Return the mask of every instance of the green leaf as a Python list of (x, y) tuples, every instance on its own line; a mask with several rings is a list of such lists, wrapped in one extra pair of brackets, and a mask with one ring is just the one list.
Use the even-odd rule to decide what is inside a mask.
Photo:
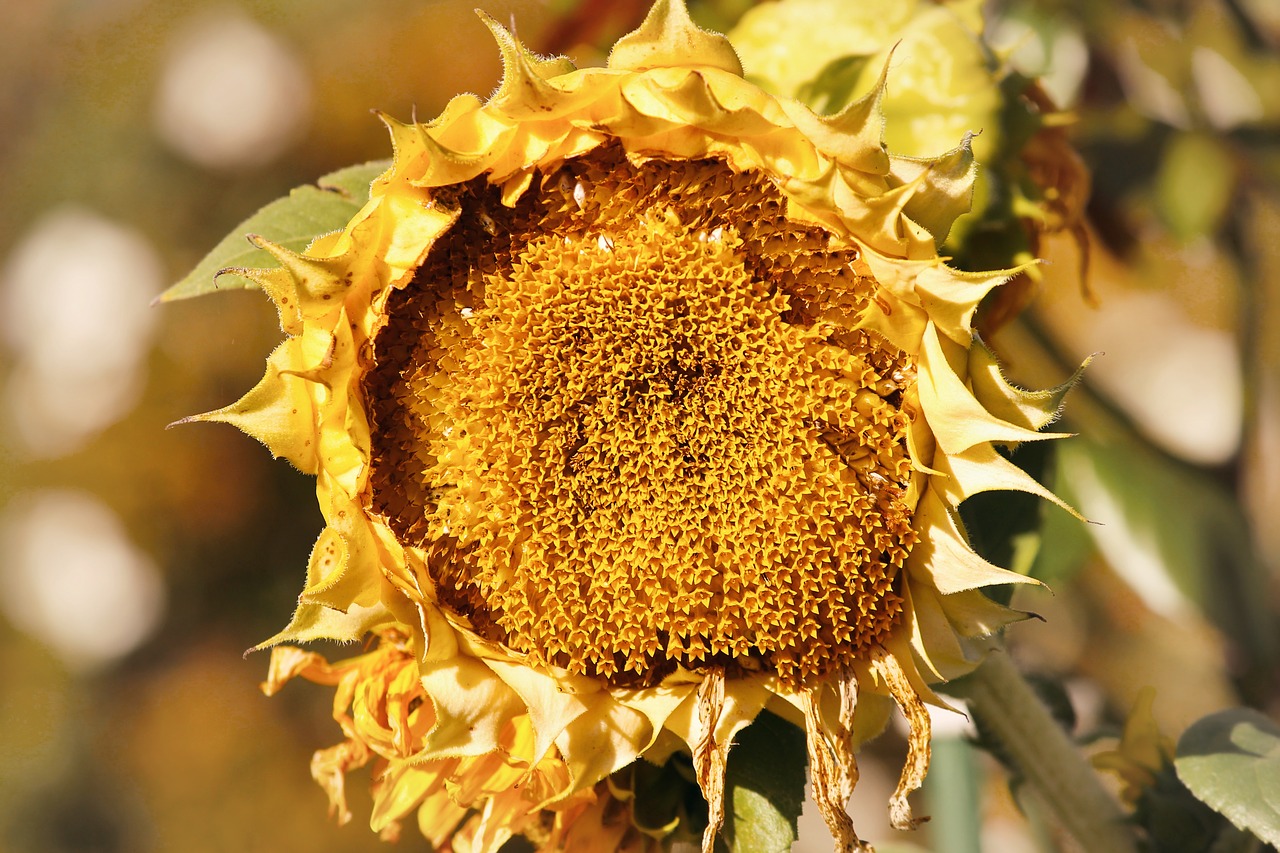
[(655, 837), (665, 837), (667, 832), (673, 832), (676, 839), (687, 841), (699, 839), (707, 823), (707, 806), (697, 785), (691, 759), (687, 754), (676, 752), (661, 766), (651, 764), (645, 760), (638, 760), (625, 771), (630, 777), (630, 790), (634, 793), (632, 820), (640, 830)]
[[(1249, 656), (1244, 663), (1246, 679), (1264, 679), (1273, 671), (1280, 654), (1275, 638), (1276, 617), (1268, 606), (1266, 570), (1252, 550), (1250, 528), (1234, 495), (1208, 473), (1157, 452), (1143, 442), (1114, 435), (1105, 445), (1083, 436), (1059, 444), (1060, 463), (1056, 492), (1095, 523), (1085, 527), (1105, 558), (1113, 565), (1138, 565), (1147, 570), (1161, 571), (1188, 602), (1194, 604)], [(1145, 583), (1157, 583), (1164, 579), (1152, 575)]]
[(317, 183), (320, 188), (336, 191), (361, 207), (370, 198), (370, 187), (373, 181), (391, 166), (391, 159), (384, 159), (346, 167), (322, 176)]
[(1144, 830), (1151, 843), (1150, 849), (1164, 853), (1243, 853), (1255, 848), (1237, 843), (1254, 837), (1235, 828), (1225, 817), (1197, 798), (1177, 777), (1174, 766), (1170, 763), (1161, 768), (1150, 785), (1143, 790), (1135, 806), (1132, 821)]
[[(1028, 574), (1053, 588), (1067, 583), (1079, 573), (1097, 549), (1086, 525), (1057, 506), (1049, 504), (1044, 507), (1040, 531), (1040, 542)], [(1061, 455), (1054, 454), (1054, 470), (1045, 482), (1071, 505), (1072, 499), (1065, 494), (1064, 477), (1059, 473), (1061, 468)]]
[(726, 817), (717, 848), (732, 853), (787, 853), (797, 839), (797, 822), (803, 806), (807, 753), (805, 733), (780, 717), (764, 710), (737, 738), (728, 755), (726, 779)]
[(797, 98), (819, 113), (830, 114), (838, 112), (859, 96), (866, 93), (857, 90), (858, 84), (863, 77), (868, 63), (873, 57), (865, 55), (852, 55), (838, 58), (828, 63), (815, 78), (800, 87)]
[(1201, 800), (1228, 818), (1237, 826), (1251, 832), (1272, 845), (1280, 845), (1280, 726), (1257, 710), (1236, 707), (1201, 719), (1188, 728), (1179, 741), (1175, 765), (1179, 779)]
[(1222, 222), (1233, 194), (1236, 181), (1236, 170), (1231, 155), (1217, 138), (1206, 135), (1186, 133), (1174, 135), (1164, 152), (1156, 184), (1156, 207), (1176, 238), (1184, 242), (1214, 233)]
[(180, 300), (226, 289), (253, 288), (254, 284), (245, 277), (235, 274), (235, 269), (270, 268), (278, 266), (271, 254), (248, 243), (246, 235), (256, 234), (294, 251), (301, 252), (317, 237), (343, 228), (367, 201), (372, 180), (387, 168), (389, 161), (376, 161), (342, 169), (320, 178), (318, 186), (306, 185), (296, 188), (287, 196), (272, 202), (240, 224), (214, 247), (188, 275), (164, 292), (158, 301), (164, 302)]

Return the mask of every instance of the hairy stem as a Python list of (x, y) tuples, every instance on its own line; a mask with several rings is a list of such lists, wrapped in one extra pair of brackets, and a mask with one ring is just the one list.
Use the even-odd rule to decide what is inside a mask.
[(966, 699), (971, 712), (983, 729), (998, 738), (1006, 756), (1034, 789), (1046, 808), (1079, 843), (1080, 848), (1091, 853), (1136, 853), (1135, 839), (1116, 801), (1102, 786), (1092, 767), (1053, 718), (1004, 652), (995, 652), (971, 675), (947, 688), (948, 692)]

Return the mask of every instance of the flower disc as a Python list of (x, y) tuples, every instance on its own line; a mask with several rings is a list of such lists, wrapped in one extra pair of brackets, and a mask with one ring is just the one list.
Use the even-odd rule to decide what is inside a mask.
[(534, 180), (542, 186), (509, 209), (482, 179), (459, 187), (437, 201), (459, 208), (458, 224), (434, 246), (411, 284), (390, 297), (365, 390), (374, 413), (373, 505), (408, 544), (425, 547), (441, 598), (490, 637), (542, 661), (579, 673), (658, 680), (677, 663), (691, 669), (705, 662), (770, 668), (795, 681), (860, 656), (890, 631), (903, 604), (892, 584), (915, 538), (904, 496), (912, 472), (904, 441), (909, 418), (902, 401), (914, 379), (913, 361), (886, 341), (824, 319), (825, 314), (853, 316), (865, 308), (874, 289), (853, 248), (832, 247), (825, 231), (788, 222), (782, 197), (766, 177), (713, 160), (629, 162), (616, 146), (604, 146)]

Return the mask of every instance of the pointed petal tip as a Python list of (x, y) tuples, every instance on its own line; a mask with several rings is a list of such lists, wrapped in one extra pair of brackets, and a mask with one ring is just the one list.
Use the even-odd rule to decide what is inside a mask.
[(474, 11), (481, 21), (489, 30), (503, 55), (504, 70), (509, 64), (510, 53), (521, 50), (523, 46), (514, 33), (486, 11), (476, 7)]
[(225, 422), (219, 417), (223, 410), (217, 410), (189, 415), (168, 424), (163, 428), (167, 430), (195, 423), (214, 423)]
[[(250, 233), (245, 235), (246, 239), (254, 246), (275, 255), (279, 252), (288, 250), (263, 235), (256, 233)], [(235, 269), (237, 268), (225, 268), (219, 271), (218, 275)]]
[(559, 94), (555, 87), (548, 83), (549, 78), (561, 75), (575, 69), (572, 61), (564, 57), (543, 57), (531, 52), (513, 31), (482, 10), (476, 9), (476, 13), (491, 33), (500, 51), (503, 70), (502, 79), (491, 100), (497, 102), (545, 109), (553, 105)]
[(691, 20), (684, 0), (656, 0), (640, 27), (616, 41), (608, 59), (608, 67), (612, 69), (643, 71), (659, 67), (701, 66), (717, 68), (739, 76), (744, 76), (743, 67), (735, 49), (724, 35), (700, 28)]

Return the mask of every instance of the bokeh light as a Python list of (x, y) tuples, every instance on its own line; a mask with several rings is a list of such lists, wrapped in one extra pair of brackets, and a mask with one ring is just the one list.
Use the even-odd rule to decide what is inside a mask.
[(7, 414), (25, 451), (42, 458), (66, 454), (124, 415), (137, 401), (144, 380), (145, 366), (157, 317), (147, 304), (163, 288), (165, 272), (158, 254), (141, 233), (80, 207), (57, 208), (37, 220), (16, 246), (0, 274), (0, 334), (16, 360), (5, 389)]
[(307, 126), (311, 104), (310, 81), (299, 58), (273, 34), (233, 7), (194, 14), (171, 38), (153, 111), (158, 135), (178, 153), (203, 166), (222, 169), (267, 164), (300, 138)]
[(131, 541), (113, 511), (85, 492), (65, 490), (30, 491), (8, 505), (0, 519), (0, 609), (11, 624), (48, 645), (71, 669), (92, 669), (122, 658), (139, 646), (158, 625), (164, 606), (164, 583), (150, 557)]

